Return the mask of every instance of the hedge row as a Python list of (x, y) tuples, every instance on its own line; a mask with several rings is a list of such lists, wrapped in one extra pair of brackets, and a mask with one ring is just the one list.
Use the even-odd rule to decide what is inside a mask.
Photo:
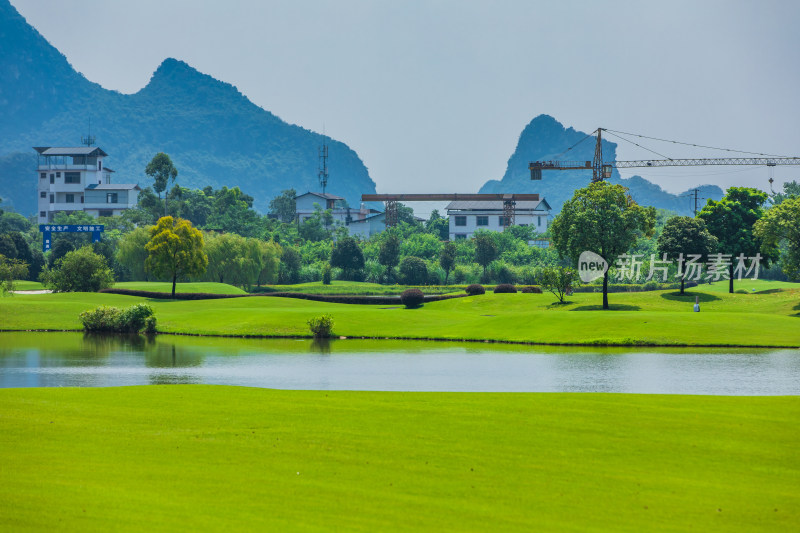
[[(223, 294), (201, 293), (175, 293), (175, 300), (195, 300), (252, 297), (282, 297), (332, 303), (359, 304), (384, 305), (402, 305), (400, 295), (374, 296), (309, 294), (293, 292), (274, 292), (272, 293), (250, 294)], [(170, 293), (125, 289), (115, 289), (111, 288), (98, 291), (104, 293), (125, 295), (156, 299), (171, 299)], [(425, 295), (425, 302), (432, 302), (467, 296), (460, 294), (453, 294), (449, 295)]]

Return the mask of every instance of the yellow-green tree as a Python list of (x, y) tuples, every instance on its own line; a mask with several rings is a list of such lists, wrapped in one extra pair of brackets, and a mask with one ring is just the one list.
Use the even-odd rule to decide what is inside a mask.
[(145, 247), (149, 254), (145, 262), (145, 269), (157, 276), (172, 277), (172, 297), (175, 297), (176, 282), (179, 277), (200, 275), (204, 273), (208, 264), (208, 258), (204, 250), (204, 242), (202, 233), (198, 230), (187, 220), (166, 216), (158, 220), (157, 224), (150, 229), (151, 238)]

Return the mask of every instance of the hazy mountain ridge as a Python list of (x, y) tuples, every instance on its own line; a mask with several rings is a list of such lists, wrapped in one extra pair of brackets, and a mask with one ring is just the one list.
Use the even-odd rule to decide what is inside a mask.
[[(593, 160), (596, 141), (593, 137), (586, 138), (587, 134), (564, 126), (550, 115), (538, 115), (523, 129), (516, 148), (509, 160), (503, 179), (487, 181), (479, 191), (483, 193), (540, 193), (557, 213), (565, 201), (571, 198), (575, 189), (584, 187), (591, 182), (591, 170), (564, 171), (542, 171), (542, 181), (532, 181), (530, 177), (529, 162), (540, 160), (552, 160), (589, 161)], [(693, 215), (693, 203), (688, 196), (688, 191), (677, 195), (666, 192), (659, 186), (639, 176), (623, 179), (615, 168), (609, 181), (627, 186), (633, 198), (637, 203), (670, 210), (685, 215)], [(699, 197), (719, 200), (723, 195), (722, 189), (714, 185), (701, 185)], [(616, 160), (616, 144), (603, 139), (603, 154), (606, 161)]]
[[(35, 156), (32, 146), (75, 146), (90, 128), (98, 143), (109, 155), (108, 165), (116, 171), (115, 182), (151, 184), (143, 172), (147, 163), (159, 150), (169, 153), (179, 171), (178, 184), (191, 187), (215, 186), (238, 186), (255, 198), (255, 207), (265, 213), (269, 201), (284, 189), (293, 187), (299, 192), (318, 190), (318, 147), (326, 140), (329, 146), (329, 192), (346, 197), (351, 205), (358, 205), (362, 193), (375, 192), (375, 185), (357, 154), (345, 144), (284, 121), (254, 104), (233, 86), (201, 73), (182, 61), (167, 59), (157, 68), (148, 84), (136, 94), (126, 95), (105, 89), (87, 80), (73, 69), (64, 56), (53, 47), (5, 0), (0, 0), (0, 115), (7, 118), (0, 125), (0, 197), (6, 198), (22, 213), (34, 213), (36, 203)], [(31, 162), (27, 171), (20, 172), (25, 158)]]

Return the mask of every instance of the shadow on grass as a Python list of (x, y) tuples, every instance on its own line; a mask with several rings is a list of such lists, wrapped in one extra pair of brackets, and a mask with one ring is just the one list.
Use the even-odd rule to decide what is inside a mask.
[[(609, 308), (608, 311), (637, 311), (641, 310), (641, 306), (622, 304), (609, 304)], [(602, 303), (598, 305), (587, 305), (576, 307), (570, 311), (597, 311), (595, 310), (603, 311)]]
[(549, 309), (554, 309), (563, 308), (567, 306), (572, 305), (574, 302), (566, 300), (562, 302), (561, 301), (557, 301), (553, 302), (546, 307)]
[(720, 300), (720, 298), (711, 294), (686, 291), (682, 296), (680, 292), (664, 293), (660, 295), (662, 298), (674, 301), (690, 303), (694, 303), (696, 295), (698, 296), (700, 302), (707, 302)]
[(752, 294), (760, 294), (758, 295), (765, 294), (772, 294), (779, 293), (784, 291), (784, 289), (779, 288), (775, 288), (773, 289), (769, 289), (758, 291), (752, 292)]
[(791, 316), (795, 316), (800, 317), (800, 303), (799, 303), (793, 307), (793, 310), (797, 311), (799, 311)]

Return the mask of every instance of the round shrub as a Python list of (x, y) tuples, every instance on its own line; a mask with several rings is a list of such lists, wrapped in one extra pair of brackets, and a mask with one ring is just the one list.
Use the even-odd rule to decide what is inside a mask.
[(496, 285), (493, 292), (497, 294), (498, 293), (517, 293), (517, 289), (514, 285), (506, 283)]
[(543, 292), (542, 291), (541, 287), (537, 286), (526, 286), (521, 289), (522, 294), (523, 293), (535, 293), (540, 294)]
[(323, 314), (323, 315), (309, 319), (307, 322), (312, 333), (315, 338), (327, 338), (332, 336), (334, 322), (332, 316), (328, 314)]
[(400, 297), (401, 301), (406, 308), (416, 308), (420, 306), (424, 301), (424, 295), (421, 290), (414, 288), (405, 290)]
[(330, 265), (326, 264), (323, 269), (323, 272), (322, 281), (324, 285), (330, 285), (332, 276), (331, 269)]
[(480, 295), (485, 294), (485, 290), (483, 286), (479, 284), (472, 284), (468, 286), (467, 286), (465, 290), (466, 293), (470, 295)]

